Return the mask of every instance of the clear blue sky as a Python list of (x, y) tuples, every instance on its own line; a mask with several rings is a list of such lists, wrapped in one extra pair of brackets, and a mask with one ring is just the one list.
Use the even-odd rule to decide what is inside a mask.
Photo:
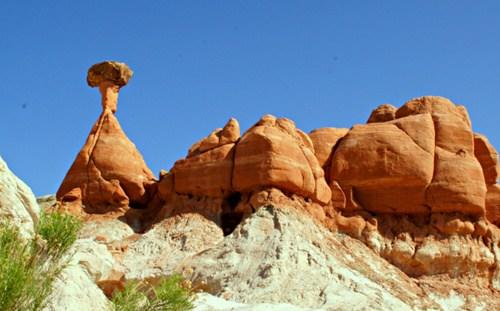
[(500, 1), (37, 1), (1, 0), (0, 5), (0, 95), (1, 104), (0, 154), (14, 171), (39, 195), (55, 192), (101, 111), (98, 91), (85, 85), (86, 71), (90, 65), (103, 60), (125, 61), (136, 73), (129, 84), (121, 91), (117, 116), (127, 134), (135, 143), (154, 172), (170, 168), (175, 160), (184, 156), (189, 146), (215, 128), (223, 126), (228, 118), (237, 117), (244, 131), (266, 113), (292, 118), (300, 129), (307, 131), (320, 127), (349, 127), (356, 123), (364, 123), (373, 108), (382, 103), (401, 105), (408, 99), (424, 95), (442, 95), (468, 107), (475, 131), (486, 134), (496, 147), (500, 147)]

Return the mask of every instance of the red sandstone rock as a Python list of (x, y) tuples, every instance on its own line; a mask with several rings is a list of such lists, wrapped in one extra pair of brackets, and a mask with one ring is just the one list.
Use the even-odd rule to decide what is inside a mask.
[(496, 184), (499, 178), (500, 174), (500, 167), (498, 154), (494, 147), (490, 143), (488, 139), (484, 136), (480, 134), (474, 133), (474, 153), (476, 157), (481, 165), (486, 183), (489, 184)]
[(320, 128), (314, 130), (309, 133), (309, 136), (314, 146), (315, 155), (321, 167), (325, 168), (325, 172), (328, 172), (328, 169), (331, 163), (331, 157), (335, 146), (340, 139), (346, 135), (349, 129), (341, 128)]
[(237, 120), (232, 117), (222, 129), (219, 128), (215, 130), (209, 135), (196, 143), (189, 149), (188, 156), (189, 157), (197, 155), (201, 153), (223, 145), (228, 144), (236, 143), (240, 137), (240, 129), (239, 124)]
[(172, 173), (170, 172), (163, 171), (161, 172), (160, 173), (160, 180), (157, 185), (158, 195), (163, 201), (167, 201), (174, 193), (174, 177)]
[(247, 192), (266, 187), (276, 187), (285, 191), (311, 198), (318, 202), (327, 203), (331, 197), (331, 192), (324, 177), (324, 173), (315, 157), (310, 140), (305, 139), (306, 136), (297, 131), (293, 122), (287, 119), (278, 119), (267, 114), (259, 122), (246, 132), (236, 146), (236, 151), (233, 176), (233, 187), (236, 192)]
[(389, 104), (383, 104), (379, 106), (374, 110), (373, 110), (367, 122), (368, 123), (384, 122), (393, 120), (396, 118), (395, 115), (397, 108)]
[(346, 206), (346, 197), (344, 193), (344, 192), (336, 180), (331, 182), (330, 186), (332, 193), (332, 204), (335, 208), (340, 209), (344, 209)]
[(433, 96), (426, 96), (409, 101), (396, 111), (396, 117), (400, 118), (408, 115), (431, 114), (434, 123), (435, 131), (436, 158), (433, 179), (427, 190), (427, 204), (431, 207), (433, 212), (458, 212), (470, 214), (484, 214), (484, 204), (486, 189), (481, 167), (474, 155), (474, 142), (470, 119), (466, 110), (463, 106), (457, 106), (447, 99)]
[(231, 183), (234, 152), (234, 144), (227, 144), (214, 148), (197, 155), (192, 156), (185, 159), (179, 160), (174, 164), (172, 171), (174, 178), (174, 185), (176, 193), (186, 194), (203, 195), (213, 197), (221, 197), (225, 194), (231, 192)]
[(479, 215), (484, 214), (484, 207), (486, 188), (480, 165), (474, 157), (461, 158), (454, 154), (440, 148), (436, 146), (436, 160), (433, 179), (427, 190), (427, 204), (432, 207), (432, 212), (443, 212), (447, 213), (456, 212)]
[[(397, 110), (395, 120), (359, 126), (355, 126), (341, 141), (334, 154), (330, 178), (339, 182), (343, 189), (352, 188), (356, 200), (365, 208), (374, 212), (406, 213), (451, 212), (479, 215), (483, 214), (486, 189), (481, 168), (474, 154), (474, 142), (469, 117), (464, 107), (456, 106), (447, 99), (429, 96), (411, 100)], [(373, 114), (372, 122), (376, 119), (376, 114), (387, 107), (378, 108)]]
[(220, 197), (229, 194), (232, 190), (231, 180), (232, 180), (234, 157), (234, 151), (235, 143), (240, 139), (240, 129), (238, 121), (232, 118), (227, 123), (223, 129), (217, 129), (208, 136), (194, 144), (190, 149), (187, 157), (176, 162), (172, 170), (175, 192), (182, 194), (189, 194), (201, 196)]
[(330, 178), (339, 182), (342, 188), (355, 188), (355, 199), (365, 208), (370, 211), (386, 213), (418, 213), (429, 212), (425, 204), (425, 189), (432, 179), (434, 156), (433, 152), (434, 130), (431, 116), (427, 114), (418, 116), (411, 116), (388, 122), (354, 126), (339, 144), (334, 155)]
[(336, 217), (336, 222), (338, 229), (342, 232), (346, 233), (351, 236), (359, 239), (362, 235), (362, 233), (366, 225), (365, 221), (362, 217), (358, 216), (349, 217), (345, 217), (339, 214)]
[(469, 221), (464, 221), (458, 218), (454, 218), (450, 219), (443, 214), (433, 214), (432, 221), (433, 225), (442, 233), (449, 235), (457, 234), (462, 235), (468, 235), (472, 234), (475, 230), (475, 226)]
[(500, 184), (495, 184), (493, 185), (489, 185), (488, 188), (486, 198), (486, 217), (491, 223), (495, 224), (500, 227)]
[(129, 205), (145, 205), (148, 200), (147, 187), (154, 182), (154, 176), (145, 163), (141, 155), (132, 142), (127, 138), (113, 112), (116, 111), (116, 107), (119, 88), (126, 84), (132, 73), (125, 64), (110, 62), (106, 62), (92, 66), (89, 70), (88, 81), (90, 86), (99, 86), (102, 96), (103, 112), (92, 129), (85, 144), (77, 156), (60, 187), (57, 193), (57, 199), (64, 200), (80, 189), (82, 200), (87, 212), (100, 213), (120, 208), (124, 208)]

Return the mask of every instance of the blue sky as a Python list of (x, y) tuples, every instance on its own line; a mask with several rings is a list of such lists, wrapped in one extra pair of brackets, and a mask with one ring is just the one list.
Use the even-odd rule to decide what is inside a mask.
[(0, 99), (1, 103), (0, 154), (16, 174), (29, 184), (37, 196), (55, 192), (101, 111), (98, 91), (85, 85), (86, 71), (92, 64), (105, 60), (124, 61), (136, 72), (129, 84), (121, 91), (117, 115), (125, 131), (137, 146), (154, 172), (170, 168), (175, 160), (184, 156), (190, 145), (217, 127), (222, 127), (229, 117), (237, 117), (244, 131), (266, 113), (293, 119), (298, 127), (306, 131), (321, 127), (346, 127), (365, 122), (372, 109), (383, 102), (400, 106), (410, 98), (426, 95), (442, 95), (468, 107), (475, 131), (486, 134), (495, 146), (500, 148), (500, 18), (500, 1), (151, 1), (21, 1), (1, 0), (0, 5)]

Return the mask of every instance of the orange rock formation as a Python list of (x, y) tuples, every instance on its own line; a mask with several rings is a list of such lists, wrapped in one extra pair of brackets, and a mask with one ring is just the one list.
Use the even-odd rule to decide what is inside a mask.
[[(500, 185), (496, 183), (500, 175), (498, 153), (485, 137), (474, 133), (466, 109), (442, 97), (427, 96), (411, 100), (398, 109), (388, 104), (381, 105), (372, 112), (366, 124), (354, 126), (350, 129), (322, 128), (305, 135), (290, 119), (265, 115), (253, 126), (241, 135), (238, 120), (230, 119), (224, 127), (215, 130), (190, 148), (186, 157), (175, 162), (171, 170), (160, 172), (160, 181), (156, 182), (140, 154), (124, 134), (114, 115), (119, 89), (127, 83), (132, 73), (123, 63), (106, 62), (91, 67), (88, 77), (89, 85), (99, 86), (102, 96), (103, 112), (59, 189), (57, 196), (60, 201), (83, 201), (86, 213), (102, 213), (139, 206), (145, 209), (141, 212), (134, 211), (129, 214), (148, 224), (179, 213), (196, 212), (216, 222), (227, 234), (245, 217), (267, 203), (303, 209), (330, 229), (342, 231), (364, 242), (375, 251), (410, 275), (480, 271), (478, 275), (486, 276), (494, 263), (489, 255), (500, 238)], [(458, 242), (466, 249), (457, 255), (449, 246)]]
[(147, 188), (154, 183), (154, 176), (133, 143), (127, 138), (114, 114), (117, 108), (117, 101), (120, 88), (126, 85), (133, 73), (124, 63), (110, 62), (104, 62), (92, 66), (88, 71), (87, 81), (90, 87), (98, 87), (102, 95), (102, 105), (103, 111), (90, 133), (87, 140), (64, 179), (57, 193), (57, 198), (62, 201), (72, 201), (81, 199), (87, 213), (102, 213), (114, 210), (123, 210), (130, 206), (145, 205), (149, 201)]

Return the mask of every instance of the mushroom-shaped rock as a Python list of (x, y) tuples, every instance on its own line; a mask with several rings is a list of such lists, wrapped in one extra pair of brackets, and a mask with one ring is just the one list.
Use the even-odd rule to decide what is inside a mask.
[(396, 118), (395, 116), (397, 108), (392, 105), (388, 104), (383, 104), (379, 106), (374, 110), (373, 110), (367, 122), (368, 123), (384, 122), (393, 120)]
[(93, 65), (88, 71), (87, 78), (87, 82), (90, 87), (99, 87), (102, 97), (102, 102), (103, 110), (109, 109), (114, 113), (117, 109), (117, 102), (119, 89), (127, 84), (133, 73), (131, 69), (126, 64), (112, 61), (106, 61)]
[(324, 173), (314, 154), (314, 148), (311, 141), (307, 135), (297, 130), (293, 121), (283, 118), (278, 119), (270, 115), (266, 115), (244, 134), (236, 146), (235, 158), (232, 185), (235, 191), (247, 192), (269, 187), (275, 187), (282, 190), (308, 197), (320, 203), (328, 203), (331, 198), (331, 192), (324, 177)]
[(126, 84), (132, 73), (125, 64), (113, 62), (104, 62), (91, 67), (87, 79), (90, 86), (98, 86), (102, 94), (102, 101), (103, 111), (90, 133), (85, 143), (63, 181), (57, 193), (57, 198), (62, 201), (72, 200), (75, 189), (80, 188), (82, 202), (89, 213), (103, 213), (111, 210), (122, 209), (129, 205), (145, 205), (148, 200), (147, 187), (154, 182), (154, 176), (145, 163), (142, 156), (123, 131), (114, 113), (119, 89)]

